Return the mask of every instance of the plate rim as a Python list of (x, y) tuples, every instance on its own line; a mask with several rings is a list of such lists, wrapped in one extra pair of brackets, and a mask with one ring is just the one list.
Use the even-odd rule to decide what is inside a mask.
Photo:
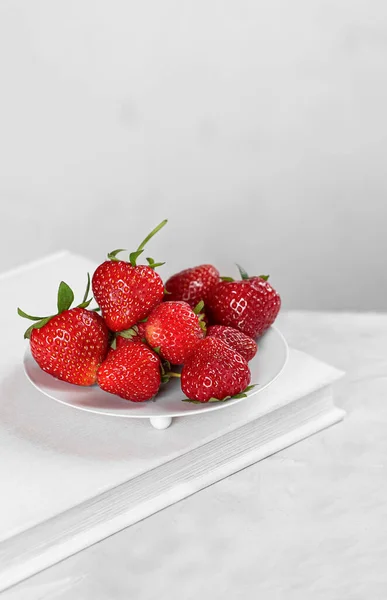
[(164, 414), (146, 415), (140, 414), (134, 414), (130, 411), (120, 414), (107, 412), (97, 408), (93, 408), (72, 404), (56, 397), (38, 386), (31, 378), (26, 367), (26, 361), (28, 357), (33, 359), (29, 343), (26, 348), (23, 357), (23, 367), (25, 375), (34, 388), (47, 397), (67, 407), (87, 412), (101, 415), (107, 417), (147, 419), (168, 418), (175, 418), (189, 416), (195, 416), (199, 414), (203, 414), (238, 404), (248, 398), (261, 392), (266, 389), (276, 381), (283, 371), (289, 359), (289, 346), (283, 334), (276, 326), (272, 325), (269, 329), (274, 330), (282, 342), (285, 355), (283, 363), (280, 369), (272, 379), (263, 386), (258, 386), (247, 393), (247, 397), (231, 399), (228, 401), (215, 403), (204, 403), (189, 411), (167, 412)]

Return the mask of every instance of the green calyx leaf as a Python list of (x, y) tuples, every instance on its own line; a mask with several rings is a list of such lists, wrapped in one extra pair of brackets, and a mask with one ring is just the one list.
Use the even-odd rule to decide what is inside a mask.
[(46, 317), (41, 317), (33, 316), (29, 315), (19, 308), (17, 308), (18, 315), (24, 318), (26, 318), (33, 321), (39, 321), (45, 318)]
[(193, 311), (197, 316), (203, 310), (204, 306), (204, 302), (202, 299), (195, 307), (193, 310)]
[[(92, 300), (92, 298), (91, 298), (88, 300), (83, 302), (76, 307), (78, 308), (87, 308), (90, 304)], [(99, 307), (92, 310), (95, 312), (96, 312), (100, 311)]]
[(54, 315), (52, 315), (32, 324), (26, 331), (24, 335), (24, 339), (30, 339), (31, 334), (33, 329), (39, 329), (41, 328), (49, 322)]
[(117, 344), (116, 337), (114, 337), (110, 345), (111, 348), (115, 350), (117, 348)]
[(169, 292), (165, 287), (164, 289), (164, 295), (170, 295), (173, 293)]
[(260, 275), (259, 277), (265, 281), (267, 281), (269, 279), (270, 275)]
[(182, 401), (185, 402), (196, 404), (203, 404), (205, 403), (195, 400), (194, 400), (187, 398), (183, 398)]
[(171, 363), (167, 360), (162, 360), (160, 361), (160, 365), (161, 377), (162, 383), (167, 383), (173, 378), (180, 378), (182, 374), (171, 371)]
[[(17, 308), (18, 316), (34, 321), (36, 322), (28, 328), (24, 334), (24, 338), (29, 339), (33, 330), (42, 328), (45, 325), (55, 316), (67, 310), (69, 310), (74, 300), (74, 293), (67, 283), (61, 281), (58, 288), (57, 297), (57, 313), (46, 317), (41, 317), (30, 315), (19, 308)], [(90, 304), (93, 298), (87, 299), (90, 289), (90, 275), (88, 272), (87, 277), (87, 285), (83, 300), (76, 308), (87, 308)], [(95, 311), (101, 310), (98, 307)]]
[(87, 300), (90, 289), (90, 273), (87, 273), (87, 284), (85, 292), (83, 297), (82, 304), (86, 302)]
[(258, 384), (252, 384), (248, 386), (243, 390), (243, 394), (244, 392), (245, 394), (250, 391), (256, 387), (257, 387)]
[(66, 283), (62, 281), (59, 286), (58, 290), (57, 301), (58, 314), (63, 312), (69, 309), (74, 299), (74, 294), (70, 287)]
[(228, 282), (232, 282), (236, 281), (231, 277), (223, 276), (219, 278), (222, 280), (220, 281)]
[(242, 280), (246, 280), (250, 278), (249, 277), (245, 269), (238, 264), (236, 264), (240, 273), (241, 278)]
[(118, 335), (124, 338), (128, 339), (132, 339), (132, 338), (137, 336), (138, 334), (138, 329), (136, 325), (132, 326), (134, 327), (122, 331), (117, 334)]
[(257, 384), (254, 384), (247, 386), (242, 392), (231, 397), (228, 397), (223, 400), (234, 399), (238, 399), (245, 398), (247, 397), (247, 393), (257, 386), (255, 385)]
[(201, 326), (202, 331), (206, 332), (207, 330), (206, 324), (204, 321), (205, 315), (202, 311), (204, 307), (204, 301), (202, 300), (194, 307), (193, 311), (198, 317), (200, 328)]
[(109, 253), (108, 252), (107, 258), (112, 261), (119, 261), (118, 257), (117, 259), (117, 254), (121, 252), (126, 251), (125, 249), (117, 249), (113, 251)]
[[(77, 304), (77, 308), (87, 308), (90, 304), (93, 298), (88, 299), (88, 297), (90, 289), (90, 283), (91, 283), (90, 279), (90, 275), (91, 274), (87, 273), (87, 283), (85, 292), (83, 298), (82, 302), (78, 305)], [(95, 309), (92, 310), (96, 311), (100, 311), (99, 307)]]
[(132, 266), (135, 267), (136, 267), (137, 262), (136, 264), (137, 259), (143, 252), (143, 250), (138, 250), (129, 254), (129, 260)]
[(153, 258), (149, 257), (146, 258), (146, 259), (149, 265), (152, 269), (154, 269), (165, 264), (165, 262), (155, 262)]
[(160, 353), (161, 347), (159, 346), (157, 347), (152, 348), (152, 349), (156, 354), (160, 355)]
[(45, 317), (38, 317), (29, 315), (23, 311), (19, 307), (17, 310), (19, 316), (26, 318), (35, 322), (25, 331), (24, 335), (24, 339), (30, 339), (31, 334), (34, 329), (39, 329), (49, 322), (54, 315), (52, 315)]

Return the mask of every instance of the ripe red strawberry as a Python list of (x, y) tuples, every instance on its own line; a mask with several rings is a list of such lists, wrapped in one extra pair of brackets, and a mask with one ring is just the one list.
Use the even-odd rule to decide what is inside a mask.
[(238, 281), (229, 280), (220, 282), (210, 291), (206, 306), (213, 323), (234, 327), (252, 338), (262, 335), (274, 322), (280, 309), (281, 303), (280, 296), (268, 282), (266, 276), (255, 277), (249, 278), (244, 270), (240, 268), (242, 280)]
[(160, 360), (156, 353), (142, 343), (130, 343), (121, 346), (111, 353), (98, 369), (97, 381), (100, 388), (108, 392), (134, 402), (140, 402), (148, 400), (154, 397), (157, 393), (161, 383), (160, 364)]
[(128, 330), (119, 333), (116, 337), (116, 348), (132, 343), (137, 343), (142, 342), (145, 338), (145, 322), (138, 323)]
[(203, 337), (204, 333), (200, 323), (200, 319), (186, 302), (178, 301), (179, 302), (169, 301), (161, 304), (155, 308), (149, 316), (145, 324), (145, 336), (149, 345), (154, 348), (159, 348), (160, 356), (171, 363), (176, 365), (184, 363), (189, 354)]
[(207, 337), (197, 345), (184, 364), (181, 375), (181, 386), (188, 399), (200, 402), (205, 402), (225, 399), (242, 393), (250, 383), (251, 375), (247, 362), (242, 356), (233, 350), (223, 341), (214, 337)]
[(89, 278), (88, 287), (83, 302), (76, 308), (70, 309), (74, 296), (72, 291), (67, 284), (61, 282), (58, 292), (58, 314), (47, 317), (32, 317), (18, 309), (19, 316), (36, 321), (25, 333), (25, 337), (30, 339), (31, 353), (41, 369), (58, 379), (74, 384), (85, 386), (93, 385), (96, 381), (97, 369), (105, 358), (108, 350), (109, 332), (102, 318), (96, 312), (85, 310), (91, 301), (87, 299), (90, 282)]
[(143, 251), (145, 244), (167, 223), (166, 219), (156, 227), (140, 245), (138, 249), (130, 254), (130, 262), (118, 260), (115, 255), (124, 250), (116, 250), (108, 254), (109, 259), (100, 265), (96, 270), (92, 279), (92, 284), (94, 296), (101, 309), (104, 318), (109, 328), (116, 332), (128, 329), (148, 316), (152, 309), (162, 301), (164, 293), (164, 286), (161, 278), (153, 269), (165, 263), (157, 263), (151, 258), (147, 258), (148, 266), (135, 264), (137, 259)]
[(184, 270), (174, 275), (167, 280), (165, 287), (168, 293), (164, 300), (173, 301), (185, 301), (194, 309), (202, 299), (206, 303), (207, 296), (212, 287), (220, 281), (220, 276), (218, 271), (213, 265), (205, 264)]
[(238, 353), (248, 362), (254, 357), (258, 349), (255, 341), (250, 337), (238, 330), (230, 327), (219, 325), (209, 326), (207, 330), (207, 337), (215, 337), (222, 340)]

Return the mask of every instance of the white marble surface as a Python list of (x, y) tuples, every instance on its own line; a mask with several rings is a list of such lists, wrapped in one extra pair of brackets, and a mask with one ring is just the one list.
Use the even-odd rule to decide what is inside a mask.
[(279, 324), (290, 344), (347, 371), (347, 375), (336, 387), (337, 404), (347, 409), (348, 415), (344, 422), (246, 469), (54, 566), (4, 593), (1, 600), (115, 600), (164, 598), (169, 600), (207, 598), (214, 600), (229, 599), (300, 600), (384, 600), (387, 596), (387, 326), (387, 314), (370, 314), (291, 312), (281, 316)]

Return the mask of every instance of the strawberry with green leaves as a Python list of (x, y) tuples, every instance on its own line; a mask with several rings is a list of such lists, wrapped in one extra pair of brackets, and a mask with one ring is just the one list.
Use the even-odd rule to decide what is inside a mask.
[(205, 264), (195, 267), (186, 269), (174, 275), (167, 280), (165, 287), (168, 294), (164, 299), (168, 301), (185, 301), (194, 309), (200, 301), (206, 302), (208, 294), (212, 288), (220, 281), (220, 275), (218, 270), (213, 265)]
[(248, 388), (251, 378), (251, 374), (246, 360), (222, 340), (214, 337), (207, 337), (200, 341), (187, 359), (183, 367), (181, 375), (181, 387), (188, 400), (202, 403), (226, 400), (232, 397), (243, 397)]
[(136, 251), (131, 253), (128, 262), (117, 259), (117, 254), (124, 251), (122, 249), (116, 250), (108, 254), (108, 259), (97, 268), (92, 279), (92, 284), (94, 296), (101, 309), (103, 317), (110, 330), (117, 332), (128, 329), (140, 321), (146, 318), (153, 308), (163, 301), (164, 287), (161, 277), (156, 273), (155, 268), (165, 263), (156, 263), (153, 258), (147, 258), (148, 265), (137, 265), (137, 259), (143, 252), (146, 244), (168, 221), (164, 220), (145, 238)]
[(41, 369), (56, 378), (73, 384), (85, 386), (93, 385), (96, 381), (98, 367), (106, 357), (108, 350), (109, 332), (102, 318), (95, 311), (86, 310), (92, 300), (87, 298), (90, 286), (90, 279), (88, 275), (88, 284), (82, 303), (75, 308), (70, 308), (74, 299), (74, 295), (70, 287), (62, 281), (59, 286), (57, 301), (57, 314), (44, 317), (30, 316), (19, 308), (17, 314), (34, 322), (25, 333), (25, 337), (30, 340), (31, 353)]
[(206, 308), (210, 314), (211, 322), (221, 325), (232, 327), (253, 338), (261, 335), (274, 323), (281, 306), (281, 298), (268, 281), (268, 276), (249, 277), (244, 269), (240, 267), (241, 281), (235, 281), (230, 278), (226, 278), (211, 289), (207, 299)]
[(161, 363), (158, 355), (147, 346), (140, 342), (135, 343), (127, 343), (110, 352), (107, 358), (98, 369), (97, 379), (99, 387), (105, 391), (119, 396), (127, 400), (134, 402), (141, 402), (152, 399), (157, 393), (161, 384)]
[(203, 307), (203, 301), (193, 311), (187, 302), (179, 301), (167, 301), (157, 306), (150, 314), (145, 324), (145, 336), (148, 343), (152, 348), (156, 348), (162, 358), (176, 365), (184, 363), (186, 359), (198, 343), (204, 336), (204, 331), (205, 327), (200, 312)]
[(145, 322), (139, 322), (131, 328), (127, 330), (122, 331), (117, 334), (115, 340), (115, 344), (116, 348), (131, 343), (146, 342), (145, 337)]

